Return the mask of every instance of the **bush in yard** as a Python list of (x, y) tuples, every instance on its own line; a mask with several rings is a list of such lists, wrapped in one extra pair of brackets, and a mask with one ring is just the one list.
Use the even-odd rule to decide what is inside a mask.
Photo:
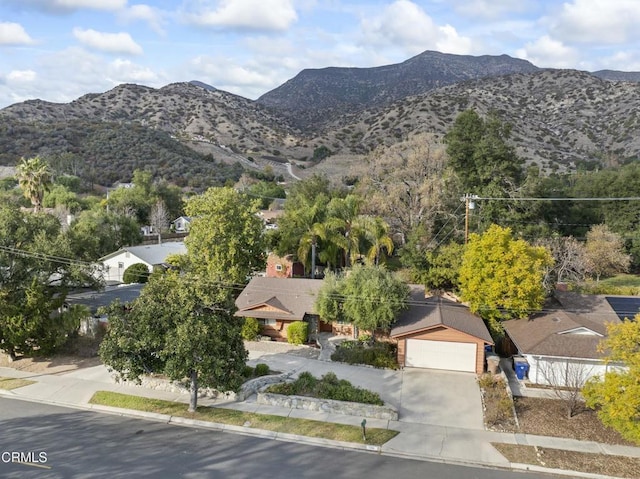
[(343, 362), (350, 364), (365, 364), (380, 368), (398, 369), (397, 358), (397, 346), (393, 344), (385, 342), (375, 342), (372, 346), (358, 341), (344, 341), (331, 356), (332, 361)]
[(263, 363), (260, 363), (255, 366), (255, 370), (254, 374), (256, 378), (257, 377), (268, 375), (270, 371), (270, 369), (268, 365)]
[(148, 268), (145, 264), (141, 263), (134, 263), (125, 270), (123, 276), (123, 281), (125, 284), (138, 283), (146, 283), (149, 277), (149, 272)]
[(287, 339), (288, 343), (296, 345), (301, 345), (307, 342), (308, 338), (308, 323), (301, 321), (296, 321), (289, 325), (287, 329)]
[(377, 393), (354, 386), (349, 381), (343, 380), (339, 380), (335, 374), (331, 372), (326, 374), (319, 379), (315, 378), (310, 372), (304, 372), (299, 375), (297, 380), (291, 383), (283, 383), (270, 386), (266, 392), (287, 395), (295, 395), (334, 400), (354, 402), (368, 404), (381, 405), (385, 404)]
[(254, 341), (257, 337), (260, 331), (260, 325), (257, 319), (252, 317), (246, 317), (243, 324), (241, 333), (244, 340), (249, 341)]

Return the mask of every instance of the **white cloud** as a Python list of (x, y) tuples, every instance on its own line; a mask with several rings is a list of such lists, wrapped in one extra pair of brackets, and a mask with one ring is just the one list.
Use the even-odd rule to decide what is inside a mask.
[(579, 60), (579, 54), (575, 49), (566, 46), (561, 42), (546, 35), (533, 42), (527, 43), (525, 47), (516, 51), (517, 56), (530, 61), (537, 66), (548, 68), (575, 68)]
[(84, 30), (79, 28), (74, 28), (73, 33), (77, 40), (83, 44), (92, 48), (106, 52), (115, 53), (137, 55), (142, 54), (143, 50), (131, 37), (128, 33), (123, 32), (117, 33), (111, 33), (99, 32), (92, 29), (88, 29)]
[(187, 22), (200, 26), (227, 27), (263, 31), (283, 31), (289, 28), (298, 18), (296, 11), (291, 0), (219, 0), (217, 7), (203, 7), (198, 5), (195, 10), (191, 9), (185, 13), (184, 17)]
[(118, 15), (126, 22), (138, 21), (138, 20), (146, 22), (155, 31), (160, 34), (165, 34), (163, 26), (165, 22), (163, 12), (156, 8), (145, 4), (136, 4), (138, 5), (133, 5), (125, 9)]
[(527, 3), (520, 0), (455, 0), (453, 3), (455, 10), (463, 15), (475, 18), (479, 17), (492, 19), (504, 16), (514, 12), (523, 12), (527, 7)]
[(0, 45), (27, 45), (35, 43), (33, 40), (20, 24), (9, 22), (0, 22)]
[(558, 16), (546, 20), (551, 24), (550, 32), (557, 38), (567, 41), (598, 44), (606, 43), (611, 44), (623, 43), (631, 39), (640, 37), (640, 30), (638, 26), (640, 22), (640, 6), (637, 0), (575, 0), (563, 4)]
[(64, 13), (84, 9), (90, 9), (106, 11), (116, 11), (124, 8), (127, 4), (127, 0), (4, 0), (8, 3), (12, 3), (24, 7), (30, 7), (50, 12), (59, 13)]
[(409, 0), (397, 0), (385, 8), (380, 16), (362, 20), (362, 29), (365, 37), (363, 44), (368, 43), (383, 47), (399, 47), (408, 53), (415, 54), (428, 49), (435, 49), (450, 53), (471, 53), (473, 45), (471, 39), (459, 35), (453, 26), (448, 25), (438, 26), (432, 19), (421, 7)]
[(109, 78), (114, 84), (127, 83), (140, 83), (145, 84), (156, 83), (159, 79), (159, 75), (149, 68), (135, 64), (129, 60), (117, 59), (109, 63), (107, 71)]
[(31, 70), (13, 70), (6, 75), (5, 80), (7, 84), (12, 84), (14, 83), (19, 85), (21, 84), (35, 81), (37, 76), (35, 71)]

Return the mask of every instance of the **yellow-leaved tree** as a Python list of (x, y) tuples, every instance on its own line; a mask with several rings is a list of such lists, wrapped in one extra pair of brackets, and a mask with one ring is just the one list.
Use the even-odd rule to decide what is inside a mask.
[(632, 320), (627, 320), (617, 324), (612, 323), (607, 327), (608, 337), (600, 343), (599, 350), (609, 352), (606, 358), (607, 364), (618, 363), (627, 367), (610, 368), (604, 377), (596, 377), (589, 380), (582, 391), (588, 407), (597, 409), (598, 416), (603, 423), (618, 431), (623, 437), (640, 444), (640, 313)]
[(502, 320), (525, 317), (532, 313), (541, 309), (545, 298), (545, 290), (543, 282), (545, 272), (553, 263), (552, 256), (545, 247), (533, 246), (521, 239), (514, 239), (511, 230), (494, 224), (483, 234), (472, 234), (464, 252), (459, 278), (460, 290), (462, 299), (469, 303), (470, 310), (481, 315), (488, 323), (494, 338), (503, 336)]

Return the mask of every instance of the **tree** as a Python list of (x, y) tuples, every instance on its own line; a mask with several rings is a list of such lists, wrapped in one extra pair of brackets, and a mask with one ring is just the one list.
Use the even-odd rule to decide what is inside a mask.
[(265, 260), (265, 247), (262, 221), (256, 214), (259, 207), (258, 202), (228, 187), (210, 188), (203, 194), (190, 198), (186, 206), (187, 215), (193, 218), (189, 235), (185, 240), (189, 269), (212, 280), (235, 286), (245, 284), (252, 274), (264, 268)]
[(539, 364), (539, 371), (547, 384), (552, 387), (552, 390), (557, 399), (563, 403), (568, 418), (572, 418), (583, 409), (584, 404), (582, 400), (581, 392), (587, 381), (593, 366), (569, 360), (565, 360), (564, 366), (559, 359), (558, 362)]
[(100, 347), (100, 356), (104, 363), (117, 372), (119, 378), (137, 381), (142, 374), (157, 373), (165, 374), (173, 380), (188, 381), (191, 395), (189, 411), (196, 411), (199, 386), (212, 387), (222, 391), (237, 390), (243, 382), (243, 374), (247, 353), (244, 347), (241, 333), (243, 320), (233, 315), (233, 305), (229, 294), (215, 281), (205, 280), (200, 276), (169, 270), (166, 274), (153, 276), (133, 303), (125, 308), (117, 302), (105, 309), (109, 319), (109, 329)]
[(142, 263), (135, 263), (126, 268), (123, 274), (123, 283), (127, 284), (136, 283), (146, 283), (150, 275), (149, 269), (146, 264)]
[(158, 237), (158, 243), (160, 244), (162, 241), (162, 232), (168, 228), (169, 222), (169, 214), (165, 204), (162, 200), (157, 200), (155, 204), (152, 207), (150, 212), (149, 221), (150, 225), (152, 226)]
[(546, 247), (551, 254), (554, 260), (553, 267), (549, 268), (545, 280), (549, 288), (553, 288), (556, 283), (561, 283), (567, 281), (583, 281), (587, 269), (585, 245), (572, 237), (564, 237), (554, 236), (552, 237), (539, 240), (536, 244)]
[(478, 313), (487, 321), (494, 335), (500, 336), (504, 333), (499, 320), (515, 317), (525, 317), (533, 312), (541, 309), (545, 296), (543, 281), (546, 268), (552, 265), (553, 260), (549, 252), (543, 247), (532, 246), (522, 239), (513, 239), (511, 229), (493, 225), (482, 235), (473, 233), (465, 249), (459, 276), (461, 296), (463, 300), (469, 302), (470, 310)]
[(389, 256), (393, 253), (394, 245), (392, 238), (388, 234), (389, 230), (389, 226), (381, 217), (364, 216), (360, 216), (357, 224), (369, 246), (366, 252), (366, 259), (369, 264), (373, 264), (377, 266), (380, 264), (381, 255), (386, 251), (386, 255)]
[(42, 204), (45, 192), (48, 191), (51, 181), (51, 171), (47, 163), (37, 156), (29, 159), (22, 158), (16, 169), (19, 186), (23, 190), (24, 196), (30, 200), (34, 208), (34, 212), (38, 212), (42, 209)]
[(249, 194), (260, 199), (260, 209), (268, 209), (271, 204), (277, 199), (283, 199), (287, 197), (283, 187), (274, 182), (262, 181), (258, 181), (249, 186), (248, 189)]
[(392, 231), (401, 233), (405, 237), (413, 230), (421, 225), (425, 226), (425, 232), (431, 232), (436, 221), (438, 214), (443, 212), (452, 187), (451, 182), (451, 175), (447, 173), (447, 165), (444, 147), (433, 136), (419, 135), (407, 141), (396, 144), (390, 147), (379, 147), (368, 157), (357, 192), (365, 199), (362, 214), (378, 215), (388, 219)]
[(87, 263), (65, 259), (73, 257), (72, 249), (68, 238), (62, 230), (59, 222), (53, 215), (22, 213), (19, 209), (0, 205), (0, 349), (4, 350), (14, 359), (19, 355), (48, 354), (54, 352), (79, 326), (81, 312), (78, 308), (62, 309), (69, 288), (89, 285), (95, 287), (100, 286), (92, 274), (92, 266)]
[(606, 359), (607, 364), (626, 364), (627, 370), (617, 367), (610, 367), (603, 377), (594, 377), (589, 380), (582, 391), (588, 407), (596, 408), (598, 416), (603, 423), (618, 431), (625, 438), (640, 444), (640, 383), (638, 379), (640, 375), (640, 315), (636, 315), (633, 320), (615, 324), (611, 324), (607, 327), (608, 337), (600, 343), (599, 350), (608, 352)]
[[(323, 286), (317, 300), (316, 307), (323, 318), (336, 321), (336, 317), (329, 316), (334, 314), (353, 324), (357, 328), (371, 332), (372, 342), (375, 338), (376, 329), (388, 330), (399, 312), (406, 307), (406, 303), (409, 293), (409, 288), (392, 274), (382, 267), (355, 265), (349, 274), (341, 278), (336, 285), (335, 277), (330, 277), (327, 288)], [(322, 316), (324, 312), (327, 316)]]
[(631, 256), (624, 252), (624, 244), (619, 234), (613, 233), (605, 224), (594, 225), (587, 234), (585, 250), (587, 269), (591, 274), (595, 275), (597, 283), (602, 276), (609, 276), (626, 271), (628, 270), (631, 260)]
[(430, 289), (455, 290), (459, 289), (459, 273), (465, 249), (464, 245), (453, 242), (446, 245), (441, 246), (435, 250), (426, 253), (426, 257), (428, 265), (425, 277), (425, 286)]

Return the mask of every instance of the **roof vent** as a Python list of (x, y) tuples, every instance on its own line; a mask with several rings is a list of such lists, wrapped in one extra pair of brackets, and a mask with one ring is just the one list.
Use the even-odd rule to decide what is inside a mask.
[(554, 322), (559, 322), (561, 321), (560, 318), (556, 317), (553, 317), (552, 320)]

